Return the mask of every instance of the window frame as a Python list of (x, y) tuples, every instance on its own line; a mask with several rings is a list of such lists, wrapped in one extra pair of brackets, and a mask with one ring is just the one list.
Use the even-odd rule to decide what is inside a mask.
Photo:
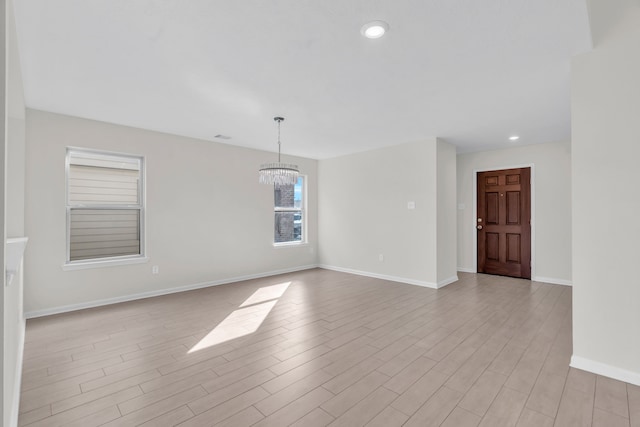
[[(62, 267), (64, 271), (111, 266), (135, 264), (149, 262), (146, 253), (146, 234), (145, 225), (146, 207), (145, 186), (146, 180), (144, 156), (125, 153), (75, 147), (66, 147), (65, 162), (65, 198), (66, 220), (66, 244), (65, 261)], [(71, 209), (102, 210), (137, 210), (139, 214), (140, 253), (133, 255), (125, 255), (75, 260), (71, 261)], [(138, 193), (138, 204), (71, 204), (69, 196), (70, 185), (69, 180), (72, 155), (77, 153), (89, 158), (110, 160), (117, 159), (135, 160), (139, 167)]]
[[(278, 212), (301, 212), (301, 240), (297, 241), (279, 242), (275, 242), (275, 235), (272, 233), (272, 243), (275, 248), (281, 247), (300, 246), (308, 244), (307, 243), (307, 176), (300, 174), (298, 178), (302, 178), (302, 203), (300, 208), (292, 207), (279, 207), (275, 206), (275, 184), (273, 189), (274, 193), (273, 225), (275, 228), (275, 217)], [(275, 229), (271, 231), (275, 233)]]

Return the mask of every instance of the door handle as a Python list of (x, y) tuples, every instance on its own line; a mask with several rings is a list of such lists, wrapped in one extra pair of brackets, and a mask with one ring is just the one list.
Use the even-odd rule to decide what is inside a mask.
[(477, 225), (477, 229), (480, 230), (484, 229), (483, 228), (483, 226), (481, 225)]

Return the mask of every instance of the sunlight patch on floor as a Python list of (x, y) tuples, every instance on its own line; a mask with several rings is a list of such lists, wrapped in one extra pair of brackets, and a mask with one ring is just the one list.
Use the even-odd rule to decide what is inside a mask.
[(248, 298), (240, 305), (238, 309), (229, 314), (225, 319), (188, 351), (190, 353), (200, 350), (256, 332), (278, 301), (292, 282), (285, 282), (280, 284), (259, 288)]
[(244, 307), (255, 304), (275, 299), (280, 298), (291, 284), (291, 282), (284, 282), (279, 284), (263, 287), (257, 290), (248, 298), (239, 306)]

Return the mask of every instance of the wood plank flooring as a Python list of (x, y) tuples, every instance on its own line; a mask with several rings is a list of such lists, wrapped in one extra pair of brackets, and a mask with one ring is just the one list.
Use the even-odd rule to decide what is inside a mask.
[(571, 288), (502, 277), (460, 273), (460, 281), (437, 290), (317, 269), (30, 320), (27, 324), (19, 424), (23, 426), (290, 426), (491, 426), (640, 426), (640, 387), (569, 368), (571, 352)]

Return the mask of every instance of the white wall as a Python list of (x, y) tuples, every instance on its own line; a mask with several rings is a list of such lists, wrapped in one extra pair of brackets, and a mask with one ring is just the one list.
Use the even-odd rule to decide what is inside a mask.
[(437, 278), (438, 284), (449, 283), (457, 280), (457, 249), (456, 192), (456, 175), (457, 167), (455, 146), (438, 139), (437, 144), (437, 162), (436, 166), (437, 176)]
[[(12, 1), (7, 1), (6, 6), (6, 47), (7, 51), (6, 102), (5, 134), (6, 146), (6, 160), (4, 171), (5, 185), (5, 221), (6, 237), (24, 237), (24, 225), (25, 157), (25, 111), (23, 85), (17, 46), (16, 33)], [(3, 375), (3, 421), (5, 426), (16, 426), (17, 422), (25, 323), (23, 312), (23, 278), (20, 270), (7, 286), (3, 286), (3, 326), (4, 330)]]
[(638, 270), (640, 231), (640, 193), (637, 188), (640, 181), (640, 66), (640, 4), (630, 0), (590, 0), (591, 27), (596, 28), (593, 51), (575, 58), (572, 63), (573, 251), (573, 351), (572, 366), (609, 376), (640, 385), (640, 282)]
[(6, 237), (6, 153), (7, 149), (6, 130), (6, 56), (7, 33), (6, 22), (6, 4), (4, 0), (0, 0), (0, 81), (4, 82), (0, 86), (0, 132), (0, 164), (2, 168), (0, 172), (0, 199), (2, 202), (2, 207), (0, 210), (0, 221), (2, 224), (2, 231), (0, 249), (0, 255), (2, 262), (0, 285), (4, 291), (0, 293), (0, 306), (2, 310), (2, 314), (0, 317), (0, 333), (2, 336), (2, 341), (0, 349), (0, 355), (2, 355), (2, 369), (0, 369), (0, 381), (3, 385), (0, 388), (0, 419), (4, 420), (8, 412), (6, 398), (4, 391), (5, 387), (5, 374), (4, 363), (8, 347), (5, 343), (5, 321), (4, 323), (6, 301), (4, 293), (6, 277), (4, 273), (5, 269)]
[(506, 149), (472, 153), (459, 154), (457, 162), (458, 180), (458, 205), (464, 205), (464, 209), (458, 209), (458, 268), (463, 271), (476, 271), (476, 257), (474, 203), (474, 176), (476, 171), (483, 170), (501, 169), (512, 166), (533, 165), (532, 181), (533, 185), (532, 200), (534, 204), (532, 214), (534, 221), (532, 239), (535, 243), (535, 252), (531, 254), (534, 264), (531, 279), (554, 283), (567, 284), (572, 283), (571, 250), (571, 149), (569, 141), (522, 146)]
[[(238, 147), (27, 109), (26, 227), (30, 240), (25, 257), (25, 312), (40, 314), (64, 307), (71, 308), (100, 301), (147, 293), (155, 293), (177, 287), (271, 273), (275, 271), (296, 269), (316, 265), (317, 227), (317, 161), (299, 158), (282, 159), (299, 164), (301, 172), (308, 176), (308, 246), (273, 248), (273, 187), (259, 184), (257, 171), (260, 164), (274, 159), (275, 154)], [(73, 271), (62, 271), (65, 258), (65, 149), (68, 145), (141, 155), (146, 159), (146, 244), (149, 263)], [(160, 275), (151, 275), (153, 265), (159, 266)]]
[[(436, 287), (438, 283), (437, 187), (437, 173), (438, 155), (436, 139), (411, 143), (319, 161), (319, 216), (320, 248), (319, 261), (322, 266), (421, 285)], [(415, 202), (415, 209), (408, 209), (408, 202)], [(381, 254), (384, 261), (378, 260)]]

